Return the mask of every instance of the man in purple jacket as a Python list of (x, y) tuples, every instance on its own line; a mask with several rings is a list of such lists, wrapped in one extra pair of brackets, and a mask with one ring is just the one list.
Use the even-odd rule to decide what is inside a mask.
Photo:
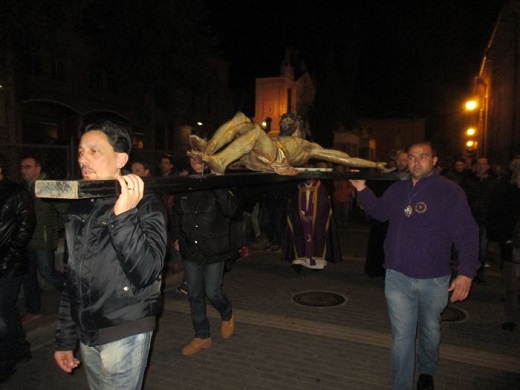
[[(433, 379), (437, 366), (441, 333), (441, 314), (447, 305), (449, 294), (451, 303), (467, 299), (474, 278), (480, 265), (478, 258), (478, 227), (471, 213), (465, 194), (461, 187), (434, 171), (437, 158), (435, 151), (428, 142), (422, 142), (410, 146), (408, 150), (408, 168), (412, 179), (395, 183), (378, 199), (363, 180), (351, 180), (358, 193), (358, 201), (370, 216), (381, 221), (390, 221), (384, 246), (385, 254), (385, 291), (392, 332), (391, 352), (393, 369), (392, 388), (396, 390), (412, 390), (416, 362), (419, 375), (417, 389), (434, 389)], [(459, 250), (459, 263), (452, 280), (451, 252), (453, 244)], [(416, 359), (416, 335), (418, 344)]]

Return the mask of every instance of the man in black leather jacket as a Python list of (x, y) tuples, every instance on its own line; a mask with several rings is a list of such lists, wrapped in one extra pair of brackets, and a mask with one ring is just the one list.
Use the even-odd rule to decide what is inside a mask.
[(31, 194), (21, 186), (10, 181), (5, 176), (7, 166), (3, 159), (0, 155), (0, 383), (5, 382), (15, 371), (17, 363), (30, 358), (31, 354), (16, 306), (17, 299), (22, 281), (22, 277), (26, 273), (28, 260), (26, 250), (34, 230), (36, 220), (33, 202)]
[(77, 200), (72, 203), (66, 215), (65, 232), (68, 251), (68, 260), (63, 291), (61, 300), (54, 358), (61, 369), (69, 373), (80, 364), (73, 353), (79, 343), (89, 385), (93, 389), (141, 389), (152, 337), (160, 307), (162, 273), (166, 248), (167, 220), (166, 212), (159, 198), (152, 194), (144, 194), (144, 182), (138, 175), (122, 175), (122, 169), (128, 161), (131, 141), (125, 128), (113, 122), (103, 120), (86, 126), (78, 147), (78, 160), (84, 180), (117, 179), (121, 188), (120, 196), (116, 197)]
[[(216, 189), (207, 191), (196, 191), (177, 194), (173, 210), (172, 223), (172, 238), (180, 250), (184, 265), (185, 279), (188, 286), (191, 316), (195, 334), (195, 338), (181, 350), (184, 355), (191, 355), (211, 346), (210, 329), (209, 322), (206, 316), (206, 297), (219, 313), (222, 319), (221, 334), (222, 338), (228, 338), (234, 333), (234, 315), (231, 303), (222, 290), (222, 277), (226, 261), (231, 258), (230, 237), (230, 221), (237, 211), (238, 201), (234, 193), (228, 189)], [(203, 173), (205, 167), (195, 159), (190, 159), (191, 173)]]

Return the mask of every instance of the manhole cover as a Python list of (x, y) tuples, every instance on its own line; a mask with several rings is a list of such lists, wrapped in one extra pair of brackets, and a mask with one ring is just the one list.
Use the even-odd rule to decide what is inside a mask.
[(321, 291), (311, 291), (307, 292), (304, 292), (297, 294), (293, 297), (293, 301), (297, 303), (305, 306), (322, 307), (327, 307), (334, 306), (342, 304), (346, 301), (346, 298), (339, 294), (331, 292)]
[(441, 320), (444, 322), (461, 322), (467, 319), (467, 314), (463, 311), (459, 309), (452, 307), (448, 306), (442, 313), (441, 316)]

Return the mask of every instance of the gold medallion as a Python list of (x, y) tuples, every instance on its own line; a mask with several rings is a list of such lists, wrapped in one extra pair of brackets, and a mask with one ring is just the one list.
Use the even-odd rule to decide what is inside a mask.
[(413, 212), (413, 207), (412, 209), (411, 205), (408, 205), (404, 210), (404, 212), (405, 216), (409, 217), (411, 216)]

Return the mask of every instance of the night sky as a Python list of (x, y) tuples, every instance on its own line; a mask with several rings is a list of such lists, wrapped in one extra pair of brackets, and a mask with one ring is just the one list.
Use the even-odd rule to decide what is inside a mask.
[(278, 76), (285, 48), (289, 45), (296, 47), (315, 76), (324, 71), (326, 59), (332, 59), (346, 86), (350, 86), (352, 104), (359, 117), (427, 117), (433, 113), (440, 114), (455, 108), (468, 92), (473, 78), (478, 72), (481, 59), (504, 0), (445, 0), (339, 1), (340, 7), (328, 1), (243, 0), (239, 2), (227, 0), (208, 0), (213, 28), (219, 34), (223, 53), (230, 62), (231, 83), (233, 87), (253, 88), (255, 77)]

